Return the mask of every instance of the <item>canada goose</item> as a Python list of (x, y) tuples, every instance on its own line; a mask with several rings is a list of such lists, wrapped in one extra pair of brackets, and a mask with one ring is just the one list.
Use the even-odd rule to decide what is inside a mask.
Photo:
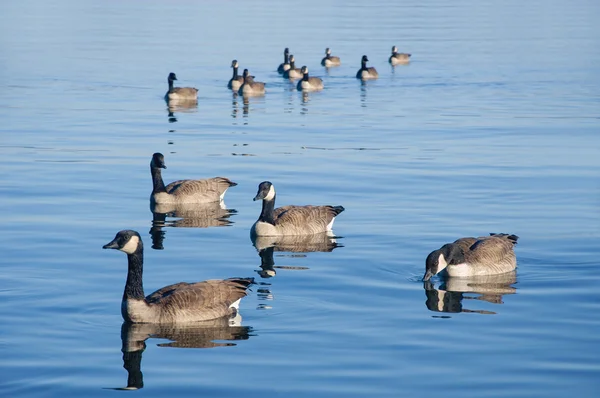
[(369, 60), (368, 59), (366, 55), (363, 55), (362, 58), (361, 63), (361, 67), (358, 71), (356, 75), (356, 78), (364, 80), (371, 79), (376, 79), (378, 78), (378, 74), (375, 68), (373, 67), (367, 67), (366, 65)]
[(238, 185), (225, 177), (216, 177), (208, 179), (196, 180), (181, 180), (175, 181), (165, 186), (162, 177), (161, 168), (167, 169), (164, 160), (164, 156), (160, 153), (154, 153), (151, 160), (150, 165), (153, 184), (153, 189), (150, 199), (152, 204), (162, 203), (162, 204), (201, 203), (217, 202), (223, 199), (226, 191), (229, 187)]
[(255, 82), (253, 76), (249, 75), (248, 69), (244, 69), (243, 75), (244, 83), (240, 87), (238, 91), (239, 95), (263, 95), (265, 92), (265, 83), (259, 82)]
[(283, 73), (284, 78), (287, 78), (291, 80), (302, 78), (303, 76), (301, 69), (295, 67), (295, 59), (294, 55), (290, 55), (289, 59), (290, 61), (290, 68)]
[(390, 57), (389, 58), (389, 63), (393, 65), (406, 64), (410, 62), (410, 60), (411, 54), (405, 53), (398, 53), (397, 47), (393, 45), (392, 49), (392, 53)]
[(329, 67), (339, 66), (341, 65), (341, 61), (339, 57), (337, 56), (333, 56), (332, 57), (330, 48), (326, 48), (325, 52), (326, 56), (322, 59), (321, 64), (322, 66)]
[(259, 184), (258, 192), (253, 201), (262, 200), (262, 210), (258, 219), (251, 228), (251, 236), (305, 235), (331, 231), (335, 217), (345, 210), (343, 206), (295, 206), (293, 205), (274, 208), (276, 194), (272, 183), (267, 180)]
[(308, 69), (305, 65), (301, 69), (303, 74), (303, 78), (297, 83), (297, 91), (309, 91), (322, 90), (324, 86), (321, 78), (315, 77), (309, 77)]
[(279, 74), (282, 74), (289, 69), (290, 69), (289, 58), (289, 50), (290, 49), (286, 48), (284, 50), (284, 61), (283, 63), (279, 65), (277, 70)]
[(242, 84), (243, 84), (244, 80), (243, 76), (238, 76), (238, 69), (239, 65), (237, 60), (233, 60), (231, 66), (232, 69), (233, 67), (233, 75), (231, 79), (230, 79), (227, 87), (235, 91), (238, 91)]
[(254, 282), (253, 278), (232, 278), (224, 280), (210, 280), (193, 283), (182, 282), (164, 287), (145, 297), (142, 283), (143, 261), (143, 246), (141, 238), (138, 232), (131, 230), (124, 230), (117, 233), (114, 239), (109, 243), (103, 246), (104, 249), (117, 249), (127, 254), (128, 260), (128, 274), (123, 296), (121, 310), (124, 320), (135, 323), (179, 323), (203, 321), (236, 314), (241, 299), (247, 294), (246, 289)]
[(426, 260), (426, 270), (423, 280), (427, 281), (433, 276), (445, 269), (450, 277), (464, 277), (499, 274), (511, 271), (516, 268), (516, 258), (513, 248), (517, 241), (519, 236), (506, 234), (490, 234), (490, 236), (474, 238), (468, 237), (459, 239), (452, 243), (445, 244), (441, 248), (430, 253)]
[(190, 87), (173, 87), (173, 81), (177, 80), (175, 73), (171, 72), (168, 77), (168, 90), (165, 96), (165, 100), (197, 100), (198, 89)]

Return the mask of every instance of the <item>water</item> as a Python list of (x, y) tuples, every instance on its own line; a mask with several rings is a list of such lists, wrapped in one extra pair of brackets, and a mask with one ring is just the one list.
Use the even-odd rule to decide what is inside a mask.
[[(599, 300), (600, 172), (600, 98), (598, 4), (592, 1), (476, 2), (308, 2), (300, 8), (268, 2), (108, 2), (30, 0), (0, 4), (0, 94), (2, 177), (0, 196), (2, 256), (0, 286), (0, 396), (105, 396), (118, 387), (138, 386), (147, 396), (201, 394), (208, 396), (385, 396), (439, 394), (455, 396), (594, 396), (598, 386)], [(100, 249), (124, 228), (139, 230), (146, 245), (144, 284), (148, 293), (171, 282), (254, 275), (259, 283), (241, 304), (242, 326), (205, 325), (190, 329), (121, 329), (120, 301), (125, 278), (126, 256)], [(249, 237), (249, 229), (260, 212), (260, 204), (252, 201), (260, 181), (271, 180), (278, 190), (278, 204), (342, 204), (347, 210), (336, 219), (337, 247), (315, 244), (310, 252), (298, 253), (293, 243), (273, 253), (273, 267), (261, 268), (261, 260)], [(477, 286), (434, 279), (432, 286), (421, 282), (426, 254), (450, 240), (492, 232), (519, 234), (517, 274)], [(239, 183), (226, 194), (227, 209), (207, 209), (208, 218), (153, 216), (148, 206), (151, 183), (148, 166), (153, 151), (166, 154), (165, 180), (226, 176)], [(304, 98), (275, 72), (285, 46), (316, 76), (324, 77), (326, 89)], [(268, 95), (245, 102), (226, 90), (232, 58), (267, 84)], [(176, 71), (180, 85), (200, 88), (198, 107), (169, 110), (162, 99), (169, 71)], [(367, 54), (381, 77), (362, 86), (354, 77), (362, 54)], [(413, 55), (411, 65), (392, 68), (386, 63), (392, 44)], [(318, 65), (326, 46), (342, 58), (342, 67), (327, 71)]]

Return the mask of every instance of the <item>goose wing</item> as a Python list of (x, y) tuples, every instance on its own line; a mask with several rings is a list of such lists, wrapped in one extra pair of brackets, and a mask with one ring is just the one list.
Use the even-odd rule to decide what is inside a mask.
[(513, 246), (516, 244), (516, 239), (511, 239), (512, 235), (490, 235), (492, 236), (478, 238), (469, 248), (468, 252), (464, 252), (470, 257), (478, 262), (484, 262), (492, 264), (496, 264), (502, 262), (508, 257), (514, 256)]
[(187, 318), (198, 320), (214, 319), (230, 313), (229, 307), (234, 303), (245, 296), (247, 287), (254, 282), (252, 278), (232, 278), (223, 280), (210, 280), (193, 283), (182, 282), (164, 287), (146, 297), (147, 304), (160, 306), (162, 313), (174, 318)]
[(237, 184), (226, 178), (222, 177), (217, 177), (213, 178), (200, 180), (180, 180), (172, 182), (166, 186), (166, 190), (169, 194), (185, 196), (192, 195), (203, 195), (220, 197), (229, 187), (237, 185)]
[(286, 225), (292, 225), (308, 229), (314, 230), (314, 232), (321, 232), (327, 230), (327, 226), (330, 224), (334, 217), (338, 215), (343, 209), (343, 208), (331, 206), (314, 206), (310, 205), (304, 206), (297, 206), (292, 205), (280, 207), (274, 210), (274, 224), (283, 226)]

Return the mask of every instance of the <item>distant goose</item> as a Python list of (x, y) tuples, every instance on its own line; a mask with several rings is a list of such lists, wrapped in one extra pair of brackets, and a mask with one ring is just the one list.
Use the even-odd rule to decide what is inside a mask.
[(433, 276), (444, 270), (452, 277), (464, 277), (499, 274), (511, 271), (516, 268), (516, 258), (513, 248), (517, 241), (519, 236), (506, 234), (490, 234), (490, 236), (476, 238), (472, 237), (461, 238), (452, 243), (447, 244), (429, 254), (426, 260), (426, 272), (422, 280), (427, 281)]
[(356, 78), (363, 80), (373, 79), (377, 79), (378, 78), (378, 74), (375, 68), (373, 67), (367, 67), (366, 65), (369, 60), (368, 59), (366, 55), (363, 55), (361, 61), (361, 67), (358, 71), (356, 75)]
[(277, 70), (279, 74), (282, 74), (290, 68), (289, 59), (289, 50), (290, 49), (286, 48), (284, 50), (284, 61), (283, 63), (279, 65)]
[(333, 56), (332, 57), (330, 48), (326, 48), (325, 52), (326, 56), (322, 59), (321, 64), (322, 66), (329, 67), (339, 66), (341, 65), (341, 61), (339, 57), (337, 56)]
[(165, 100), (197, 100), (198, 89), (190, 87), (173, 87), (173, 81), (177, 80), (175, 73), (171, 72), (168, 77), (168, 90), (165, 96)]
[(244, 83), (240, 87), (238, 91), (239, 95), (261, 95), (265, 93), (265, 83), (259, 82), (254, 81), (254, 77), (249, 75), (248, 69), (244, 69), (243, 75)]
[(251, 236), (270, 236), (293, 235), (302, 235), (326, 232), (331, 230), (335, 217), (345, 210), (343, 206), (313, 206), (309, 205), (305, 206), (285, 206), (275, 209), (275, 190), (270, 181), (265, 181), (259, 184), (258, 192), (254, 200), (263, 200), (261, 214), (252, 227), (251, 232)]
[(295, 65), (295, 60), (294, 55), (290, 55), (290, 67), (288, 70), (284, 71), (283, 75), (284, 77), (292, 80), (302, 78), (303, 76), (301, 69), (296, 68)]
[(303, 78), (299, 81), (298, 80), (297, 89), (299, 91), (307, 91), (322, 90), (324, 87), (322, 79), (315, 77), (309, 77), (308, 69), (305, 65), (301, 69), (303, 74)]
[(164, 287), (145, 297), (142, 283), (143, 263), (143, 245), (139, 234), (132, 230), (124, 230), (117, 233), (114, 239), (109, 243), (103, 246), (104, 249), (117, 249), (127, 254), (128, 260), (128, 274), (123, 296), (121, 309), (123, 318), (127, 321), (135, 323), (178, 323), (203, 321), (236, 314), (241, 299), (247, 294), (246, 290), (253, 282), (253, 278), (234, 278), (223, 280), (210, 280), (194, 283), (182, 282)]
[(389, 59), (389, 63), (393, 65), (406, 64), (410, 62), (410, 60), (411, 54), (405, 53), (398, 53), (398, 50), (396, 46), (392, 46), (392, 53)]
[(153, 189), (150, 200), (154, 204), (170, 204), (218, 202), (223, 199), (226, 191), (229, 187), (238, 185), (225, 177), (216, 177), (208, 179), (198, 180), (181, 180), (175, 181), (165, 186), (162, 177), (161, 168), (166, 169), (164, 161), (164, 156), (160, 153), (154, 153), (151, 160), (150, 165), (153, 184)]
[(238, 71), (239, 65), (237, 60), (233, 60), (231, 66), (232, 69), (233, 67), (233, 75), (231, 79), (230, 79), (227, 87), (235, 91), (238, 91), (242, 84), (243, 84), (244, 80), (243, 76), (238, 76)]

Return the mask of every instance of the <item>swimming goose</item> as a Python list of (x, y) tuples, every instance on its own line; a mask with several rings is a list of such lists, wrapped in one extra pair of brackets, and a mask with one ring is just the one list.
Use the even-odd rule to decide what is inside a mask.
[(243, 76), (238, 76), (238, 71), (239, 65), (237, 60), (233, 60), (231, 66), (232, 69), (233, 67), (233, 75), (231, 79), (230, 79), (227, 87), (235, 91), (238, 91), (242, 84), (243, 84), (244, 80)]
[(289, 50), (290, 49), (286, 48), (284, 50), (284, 61), (283, 63), (279, 65), (277, 70), (279, 74), (283, 74), (284, 72), (290, 68), (289, 59)]
[(276, 194), (272, 182), (266, 181), (259, 184), (258, 192), (253, 201), (263, 200), (261, 214), (252, 227), (251, 232), (251, 236), (270, 236), (293, 235), (302, 235), (326, 232), (331, 230), (335, 217), (345, 210), (343, 206), (295, 206), (293, 205), (274, 208)]
[(177, 79), (175, 73), (171, 72), (168, 77), (168, 90), (165, 96), (165, 100), (197, 100), (198, 89), (190, 87), (173, 87), (173, 81)]
[(240, 87), (238, 91), (239, 95), (263, 95), (265, 92), (265, 83), (259, 82), (255, 82), (253, 76), (249, 75), (248, 69), (244, 69), (243, 75), (244, 83)]
[(315, 77), (309, 77), (308, 68), (304, 65), (301, 69), (303, 74), (303, 78), (299, 81), (298, 80), (297, 89), (299, 91), (307, 91), (322, 90), (324, 86), (321, 78)]
[(326, 48), (325, 52), (326, 56), (322, 59), (321, 64), (322, 66), (329, 67), (339, 66), (341, 65), (341, 61), (339, 57), (337, 56), (333, 56), (332, 57), (330, 48)]
[(164, 287), (145, 297), (142, 283), (143, 263), (143, 246), (141, 238), (138, 232), (131, 230), (124, 230), (117, 233), (114, 239), (109, 243), (103, 246), (104, 249), (117, 249), (127, 254), (128, 260), (128, 274), (123, 296), (121, 309), (123, 318), (128, 322), (137, 323), (178, 323), (203, 321), (236, 314), (240, 301), (246, 294), (247, 288), (254, 282), (253, 278), (233, 278), (222, 280), (210, 280), (193, 283), (182, 282)]
[(513, 248), (517, 241), (519, 236), (506, 234), (492, 234), (488, 236), (475, 238), (469, 237), (459, 239), (452, 243), (445, 244), (441, 248), (430, 253), (426, 260), (426, 271), (422, 281), (427, 281), (433, 276), (444, 270), (452, 277), (464, 277), (499, 274), (511, 271), (516, 268), (516, 258)]
[(295, 60), (294, 55), (290, 55), (289, 59), (290, 61), (290, 68), (283, 73), (283, 77), (287, 78), (291, 80), (302, 78), (303, 76), (301, 69), (295, 67)]
[(171, 204), (194, 203), (202, 203), (217, 202), (222, 200), (228, 188), (238, 184), (224, 177), (216, 177), (208, 179), (196, 180), (181, 180), (175, 181), (165, 186), (162, 177), (161, 168), (166, 169), (164, 161), (164, 156), (160, 153), (154, 153), (151, 160), (150, 165), (153, 184), (153, 189), (150, 199), (152, 204)]
[(373, 67), (367, 67), (366, 65), (369, 60), (368, 59), (366, 55), (363, 55), (362, 58), (361, 63), (361, 67), (358, 71), (356, 75), (356, 78), (364, 80), (371, 79), (376, 79), (378, 78), (378, 74), (375, 68)]
[(392, 46), (392, 53), (389, 59), (389, 63), (393, 65), (406, 64), (410, 62), (410, 60), (411, 54), (405, 53), (398, 53), (398, 50), (396, 46)]

